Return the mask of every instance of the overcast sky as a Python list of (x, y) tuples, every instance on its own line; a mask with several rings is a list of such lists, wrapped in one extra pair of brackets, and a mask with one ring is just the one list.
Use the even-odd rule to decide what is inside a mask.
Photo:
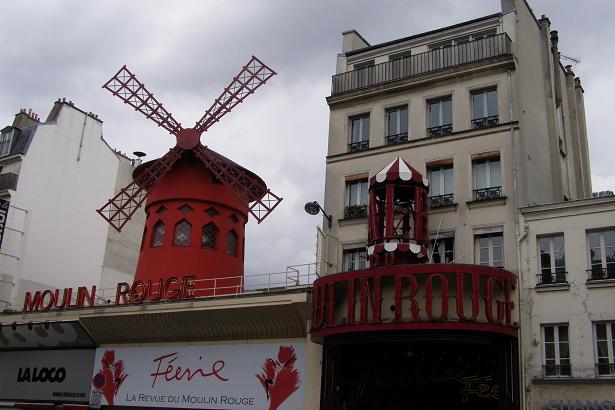
[[(175, 142), (174, 138), (100, 87), (125, 63), (183, 126), (191, 127), (253, 53), (280, 73), (202, 137), (202, 142), (261, 176), (272, 190), (285, 200), (262, 224), (248, 223), (246, 245), (246, 273), (280, 272), (288, 265), (314, 262), (316, 226), (321, 220), (303, 212), (304, 202), (323, 199), (328, 113), (325, 97), (330, 94), (330, 77), (334, 73), (336, 56), (341, 48), (341, 31), (354, 28), (373, 44), (427, 31), (500, 11), (500, 0), (327, 1), (315, 0), (169, 1), (47, 1), (0, 0), (0, 128), (11, 123), (19, 108), (31, 108), (44, 119), (58, 97), (67, 97), (83, 110), (95, 112), (104, 121), (103, 134), (110, 145), (128, 153), (138, 150), (148, 153), (146, 159), (161, 157)], [(584, 86), (594, 191), (615, 188), (615, 171), (611, 164), (615, 148), (610, 101), (615, 94), (613, 41), (615, 30), (612, 20), (615, 4), (612, 0), (589, 0), (582, 3), (571, 0), (529, 0), (537, 17), (545, 13), (559, 32), (561, 53), (582, 60), (574, 69)]]

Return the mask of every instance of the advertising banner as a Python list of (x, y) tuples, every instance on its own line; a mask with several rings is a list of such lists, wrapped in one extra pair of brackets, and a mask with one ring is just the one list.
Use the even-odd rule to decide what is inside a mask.
[(51, 350), (0, 352), (0, 400), (50, 401), (59, 402), (87, 402), (89, 398), (91, 376), (93, 369), (95, 349), (85, 350)]
[(97, 349), (94, 364), (90, 405), (96, 408), (102, 405), (218, 409), (293, 410), (303, 408), (305, 353), (305, 343), (278, 343), (274, 344), (255, 344), (143, 347), (136, 348), (110, 347)]
[(4, 199), (0, 199), (0, 246), (1, 248), (2, 243), (8, 214), (10, 203), (9, 201)]

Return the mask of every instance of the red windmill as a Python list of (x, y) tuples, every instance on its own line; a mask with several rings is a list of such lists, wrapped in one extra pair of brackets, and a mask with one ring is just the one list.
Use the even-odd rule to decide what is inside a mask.
[[(165, 280), (173, 276), (194, 275), (197, 279), (230, 278), (224, 283), (217, 283), (218, 287), (227, 286), (227, 292), (234, 292), (243, 274), (244, 234), (249, 212), (259, 223), (272, 212), (282, 199), (271, 192), (260, 177), (200, 143), (200, 136), (275, 74), (269, 67), (253, 56), (206, 112), (193, 128), (184, 128), (125, 66), (102, 87), (177, 137), (177, 143), (169, 152), (160, 158), (140, 165), (133, 173), (133, 181), (97, 211), (119, 232), (147, 198), (145, 209), (147, 215), (135, 280)], [(201, 283), (199, 287), (211, 285)]]

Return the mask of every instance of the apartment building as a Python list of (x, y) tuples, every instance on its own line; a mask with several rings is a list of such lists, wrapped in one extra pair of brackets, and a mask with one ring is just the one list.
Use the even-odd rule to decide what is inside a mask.
[(0, 197), (8, 206), (0, 255), (0, 308), (18, 308), (22, 306), (25, 293), (43, 289), (69, 287), (78, 282), (85, 282), (102, 288), (115, 286), (118, 281), (132, 280), (137, 260), (145, 213), (139, 212), (120, 237), (95, 211), (130, 180), (132, 172), (139, 163), (110, 148), (102, 136), (102, 122), (95, 114), (84, 112), (66, 99), (56, 101), (44, 122), (36, 114), (22, 110), (16, 115), (12, 125), (2, 128), (0, 135)]

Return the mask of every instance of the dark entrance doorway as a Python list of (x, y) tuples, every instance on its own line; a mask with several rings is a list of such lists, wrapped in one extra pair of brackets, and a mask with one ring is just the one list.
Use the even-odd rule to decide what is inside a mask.
[(418, 410), (435, 409), (458, 410), (509, 410), (518, 409), (518, 398), (517, 343), (516, 339), (499, 335), (487, 336), (470, 332), (423, 333), (414, 331), (409, 333), (350, 335), (325, 338), (321, 406), (322, 410)]

